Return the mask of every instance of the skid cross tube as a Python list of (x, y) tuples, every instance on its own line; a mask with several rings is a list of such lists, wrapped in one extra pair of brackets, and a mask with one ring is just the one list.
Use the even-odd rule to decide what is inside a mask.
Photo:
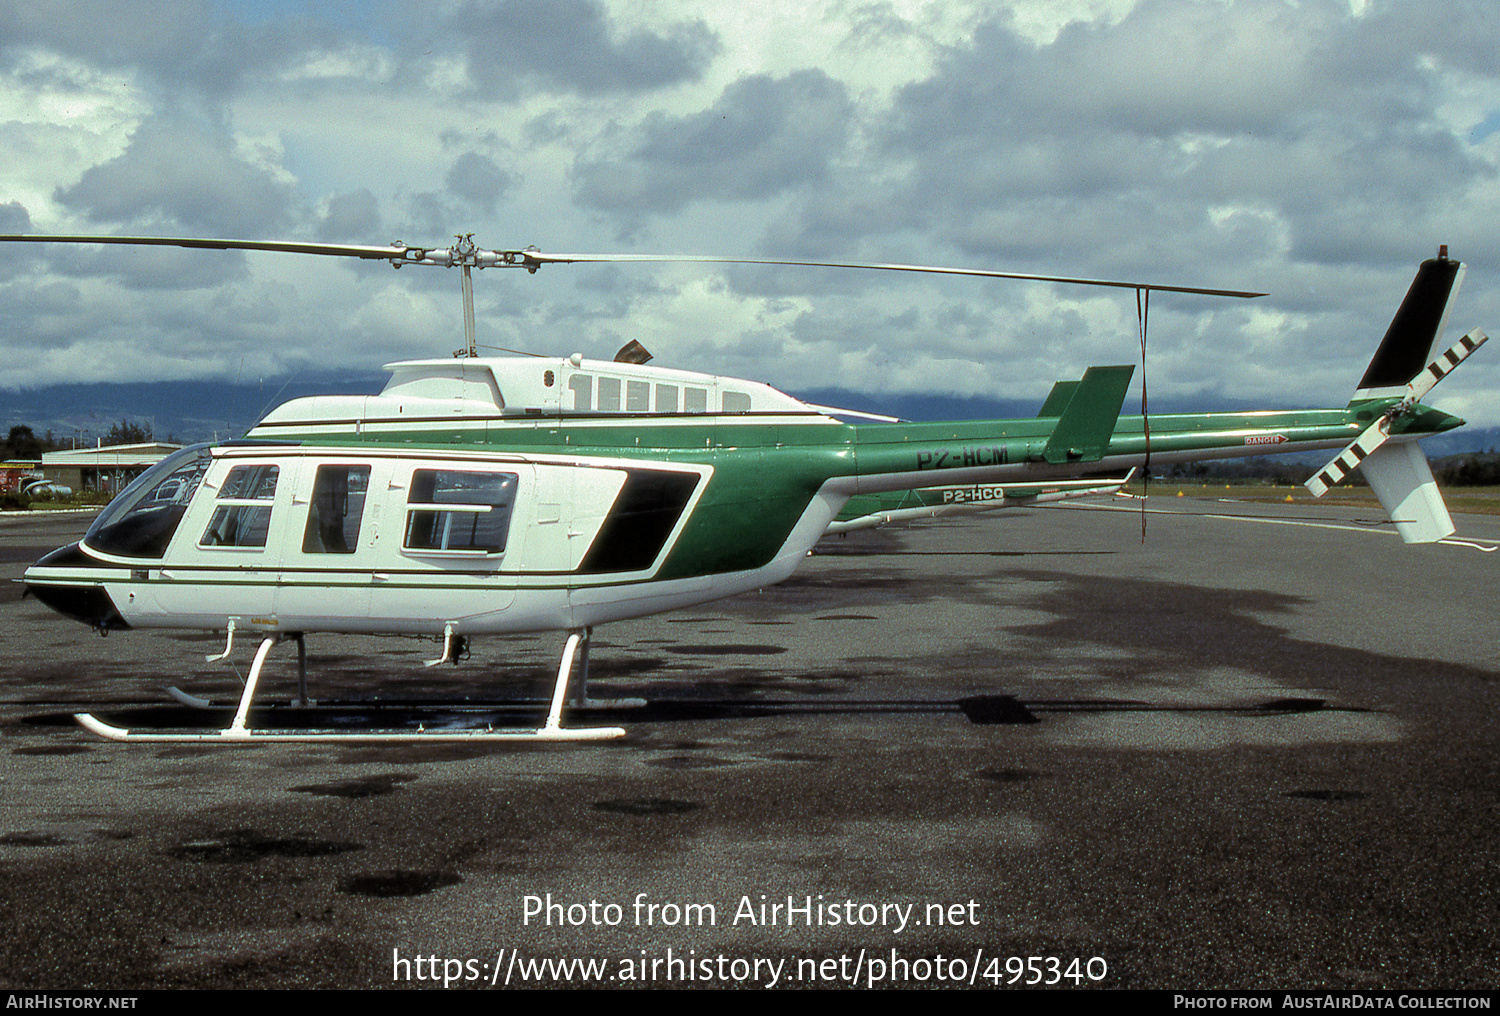
[(250, 729), (248, 717), (262, 671), (271, 650), (284, 636), (266, 636), (258, 648), (233, 720), (229, 727), (218, 731), (146, 732), (112, 726), (87, 713), (74, 714), (78, 723), (91, 732), (111, 740), (153, 742), (242, 743), (264, 742), (277, 743), (321, 742), (326, 743), (388, 743), (543, 740), (548, 741), (590, 741), (624, 737), (625, 729), (618, 727), (563, 728), (562, 711), (568, 697), (568, 686), (580, 645), (587, 646), (588, 630), (570, 631), (563, 652), (546, 720), (541, 728), (499, 729), (428, 730), (420, 725), (417, 730), (318, 730), (298, 731)]

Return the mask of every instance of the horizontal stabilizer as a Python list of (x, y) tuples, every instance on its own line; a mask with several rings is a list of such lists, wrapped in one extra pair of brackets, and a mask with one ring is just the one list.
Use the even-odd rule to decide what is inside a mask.
[(1453, 535), (1455, 528), (1420, 445), (1415, 440), (1384, 445), (1367, 456), (1359, 467), (1404, 541), (1408, 543), (1432, 543)]
[(1134, 365), (1090, 367), (1079, 382), (1061, 415), (1043, 452), (1043, 459), (1052, 464), (1095, 461), (1102, 458), (1113, 434), (1134, 369)]

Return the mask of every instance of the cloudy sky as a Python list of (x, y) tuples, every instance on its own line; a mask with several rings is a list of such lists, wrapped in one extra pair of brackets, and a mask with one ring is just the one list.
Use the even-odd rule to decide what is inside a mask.
[[(1500, 7), (1491, 0), (941, 0), (516, 0), (373, 3), (36, 0), (0, 8), (0, 233), (103, 233), (440, 244), (462, 231), (487, 248), (714, 254), (917, 263), (1269, 291), (1256, 302), (1158, 294), (1151, 303), (1149, 378), (1153, 397), (1235, 397), (1278, 405), (1343, 403), (1420, 262), (1443, 243), (1471, 266), (1448, 335), (1500, 323)], [(666, 365), (748, 376), (792, 389), (834, 385), (871, 393), (923, 391), (1040, 399), (1054, 379), (1139, 358), (1135, 299), (1128, 291), (826, 270), (630, 264), (484, 271), (475, 279), (481, 344), (603, 358), (636, 337)], [(33, 246), (0, 250), (0, 388), (74, 381), (308, 377), (450, 352), (463, 344), (457, 272), (292, 255)], [(1484, 349), (1429, 399), (1482, 425), (1500, 425), (1500, 349)]]

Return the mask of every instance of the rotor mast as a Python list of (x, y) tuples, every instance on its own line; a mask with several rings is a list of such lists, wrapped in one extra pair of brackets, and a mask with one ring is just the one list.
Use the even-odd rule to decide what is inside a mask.
[(472, 234), (457, 236), (458, 242), (452, 250), (461, 254), (461, 273), (466, 354), (470, 358), (477, 357), (477, 346), (471, 265), (470, 258), (475, 250), (472, 240)]

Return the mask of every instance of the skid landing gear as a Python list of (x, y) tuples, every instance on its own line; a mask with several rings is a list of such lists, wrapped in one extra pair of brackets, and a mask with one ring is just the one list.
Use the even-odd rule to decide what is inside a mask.
[(571, 707), (581, 709), (633, 709), (644, 708), (648, 702), (642, 697), (594, 699), (588, 696), (589, 654), (592, 632), (592, 627), (583, 630), (581, 643), (577, 654), (578, 662), (575, 689), (568, 699), (568, 703)]
[[(572, 631), (568, 635), (545, 723), (541, 728), (493, 728), (453, 730), (382, 730), (352, 731), (344, 730), (270, 731), (249, 729), (247, 719), (264, 663), (281, 636), (267, 636), (257, 649), (234, 719), (228, 728), (216, 731), (159, 733), (135, 731), (107, 724), (85, 712), (74, 716), (85, 729), (111, 740), (156, 742), (243, 743), (321, 742), (326, 743), (394, 743), (500, 741), (587, 741), (623, 737), (626, 731), (620, 727), (562, 728), (561, 715), (580, 645), (584, 647), (586, 661), (587, 631)], [(299, 690), (305, 703), (305, 652), (299, 635)]]
[[(309, 698), (307, 692), (306, 648), (303, 633), (290, 633), (281, 637), (296, 642), (298, 654), (298, 695), (288, 703), (292, 708), (307, 708), (318, 705), (317, 701)], [(192, 695), (174, 686), (170, 686), (165, 689), (167, 695), (182, 705), (198, 709), (210, 709), (215, 706), (211, 700)], [(229, 647), (224, 654), (205, 658), (209, 662), (225, 659), (229, 656)], [(233, 631), (232, 627), (229, 638), (232, 646)]]

